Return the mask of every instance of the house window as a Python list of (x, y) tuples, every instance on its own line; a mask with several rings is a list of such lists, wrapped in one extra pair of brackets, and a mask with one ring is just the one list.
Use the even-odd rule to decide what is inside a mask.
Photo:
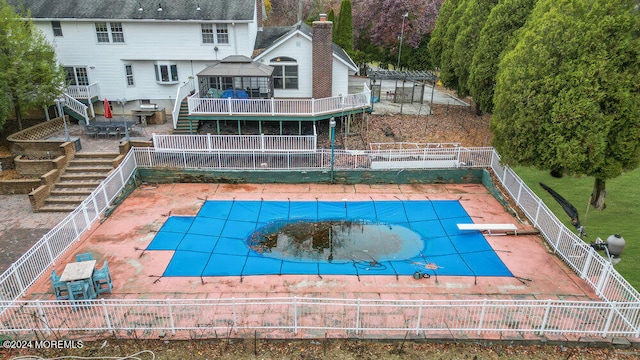
[(86, 67), (64, 67), (66, 74), (66, 82), (68, 85), (79, 86), (88, 86), (89, 84), (88, 75)]
[(112, 22), (111, 24), (110, 22), (112, 41), (115, 43), (124, 43), (124, 36), (123, 32), (122, 23), (120, 22)]
[(298, 66), (296, 60), (288, 57), (280, 57), (271, 59), (270, 66), (274, 67), (273, 75), (273, 84), (275, 89), (298, 89)]
[(114, 22), (110, 23), (104, 22), (95, 22), (96, 34), (98, 43), (111, 43), (109, 42), (118, 43), (124, 43), (124, 36), (122, 24), (121, 22)]
[(178, 82), (178, 73), (176, 64), (156, 63), (154, 67), (155, 67), (156, 82), (166, 84), (172, 84)]
[(205, 44), (229, 44), (229, 37), (228, 28), (226, 24), (201, 24), (202, 38), (202, 42)]
[(134, 81), (132, 65), (125, 65), (125, 74), (127, 86), (133, 86), (135, 85)]
[(202, 42), (206, 44), (213, 44), (215, 43), (213, 33), (213, 24), (201, 24), (202, 34)]
[(52, 21), (52, 27), (53, 33), (55, 37), (62, 37), (63, 35), (62, 29), (60, 21)]
[(228, 44), (229, 42), (229, 36), (228, 29), (226, 24), (218, 24), (217, 26), (216, 24), (217, 43), (220, 44)]

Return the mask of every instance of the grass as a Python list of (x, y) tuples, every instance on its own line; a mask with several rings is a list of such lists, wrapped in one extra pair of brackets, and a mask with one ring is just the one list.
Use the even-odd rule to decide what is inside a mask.
[(621, 256), (622, 261), (614, 267), (636, 290), (640, 290), (640, 168), (607, 181), (606, 186), (607, 193), (605, 202), (606, 207), (603, 211), (598, 211), (588, 205), (594, 181), (592, 177), (579, 177), (565, 176), (561, 178), (553, 178), (548, 171), (540, 171), (532, 168), (514, 167), (516, 172), (525, 182), (545, 203), (569, 229), (576, 230), (571, 224), (569, 217), (560, 206), (539, 184), (541, 182), (549, 186), (572, 204), (578, 209), (581, 224), (585, 227), (586, 236), (582, 239), (589, 244), (599, 237), (603, 240), (613, 234), (619, 234), (626, 240), (626, 247)]

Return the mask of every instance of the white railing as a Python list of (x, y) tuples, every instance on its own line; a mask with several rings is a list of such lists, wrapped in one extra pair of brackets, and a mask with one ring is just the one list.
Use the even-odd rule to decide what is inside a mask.
[[(619, 336), (640, 337), (640, 294), (618, 274), (611, 264), (564, 226), (535, 194), (517, 176), (512, 170), (500, 164), (498, 154), (491, 148), (456, 148), (458, 161), (472, 167), (490, 167), (499, 181), (560, 258), (593, 288), (603, 301), (521, 300), (378, 300), (311, 298), (191, 299), (166, 299), (134, 300), (128, 299), (92, 300), (74, 304), (78, 311), (68, 302), (18, 300), (36, 280), (50, 268), (72, 243), (79, 240), (121, 192), (138, 167), (189, 169), (294, 169), (307, 167), (326, 170), (330, 163), (330, 152), (321, 149), (314, 153), (270, 152), (231, 154), (226, 153), (162, 152), (144, 148), (132, 150), (118, 168), (75, 210), (0, 276), (0, 333), (31, 334), (37, 329), (43, 333), (79, 330), (90, 333), (138, 330), (179, 332), (183, 331), (210, 336), (221, 329), (237, 331), (267, 329), (286, 331), (280, 335), (288, 338), (288, 333), (317, 336), (305, 330), (336, 330), (358, 335), (365, 332), (385, 336), (411, 331), (428, 334), (461, 333), (468, 337), (481, 336), (485, 333), (543, 334), (548, 333), (593, 336)], [(369, 167), (370, 158), (366, 151), (337, 151), (334, 158), (336, 169), (346, 170)]]
[(444, 148), (458, 147), (460, 143), (425, 143), (403, 142), (385, 142), (383, 143), (370, 143), (369, 146), (370, 150), (374, 151), (393, 150), (418, 150), (432, 148), (439, 148), (446, 147)]
[(349, 335), (376, 334), (382, 337), (403, 337), (408, 333), (429, 336), (465, 334), (468, 339), (485, 334), (518, 335), (567, 334), (601, 336), (635, 336), (635, 328), (628, 326), (621, 314), (630, 310), (637, 311), (637, 304), (550, 300), (383, 300), (330, 298), (264, 297), (258, 298), (175, 299), (133, 299), (76, 301), (77, 311), (73, 311), (69, 305), (54, 301), (17, 301), (0, 305), (7, 308), (0, 332), (26, 332), (37, 328), (44, 334), (65, 331), (100, 332), (106, 333), (140, 331), (150, 337), (149, 331), (168, 332), (199, 338), (219, 336), (221, 332), (230, 337), (253, 336), (255, 330), (281, 331), (279, 337), (317, 338), (317, 331), (342, 331)]
[(182, 101), (190, 95), (195, 89), (194, 79), (190, 79), (179, 86), (176, 95), (176, 99), (172, 113), (173, 126), (176, 128), (181, 106)]
[(79, 114), (82, 115), (87, 125), (89, 121), (89, 117), (87, 111), (88, 106), (84, 104), (67, 94), (63, 94), (62, 97), (64, 100), (63, 106), (70, 108), (70, 109)]
[(88, 85), (70, 85), (67, 89), (67, 94), (77, 99), (91, 99), (95, 97), (99, 97), (99, 84), (95, 82)]
[[(224, 169), (251, 169), (304, 170), (325, 169), (331, 166), (331, 149), (318, 149), (314, 151), (288, 150), (270, 151), (252, 150), (229, 152), (218, 149), (204, 152), (200, 151), (171, 150), (163, 151), (148, 148), (136, 150), (137, 163), (139, 167), (148, 168), (176, 168), (209, 170)], [(456, 147), (458, 148), (435, 148), (416, 150), (379, 151), (357, 150), (334, 150), (334, 169), (339, 170), (366, 169), (371, 168), (372, 162), (377, 162), (377, 170), (385, 170), (385, 163), (391, 165), (386, 169), (395, 169), (397, 164), (418, 162), (413, 168), (442, 168), (440, 160), (445, 160), (457, 163), (454, 167), (481, 168), (490, 166), (493, 151), (491, 147), (471, 148)]]
[(343, 112), (370, 107), (371, 103), (370, 98), (370, 91), (365, 84), (365, 89), (362, 93), (339, 96), (321, 99), (242, 99), (220, 98), (199, 98), (197, 93), (188, 98), (189, 110), (189, 114), (200, 115), (251, 115), (274, 116), (315, 116)]
[(100, 96), (99, 86), (97, 82), (85, 86), (75, 85), (70, 85), (67, 89), (67, 95), (75, 99), (83, 99), (87, 100), (90, 111), (90, 115), (92, 118), (95, 117), (95, 112), (92, 99), (95, 98), (99, 98)]
[(286, 135), (282, 136), (276, 135), (213, 135), (209, 134), (205, 135), (161, 135), (153, 134), (153, 139), (154, 149), (161, 151), (167, 151), (210, 152), (214, 151), (225, 152), (238, 152), (255, 151), (259, 152), (274, 151), (289, 151), (293, 152), (306, 151), (315, 151), (317, 146), (317, 136), (313, 135)]

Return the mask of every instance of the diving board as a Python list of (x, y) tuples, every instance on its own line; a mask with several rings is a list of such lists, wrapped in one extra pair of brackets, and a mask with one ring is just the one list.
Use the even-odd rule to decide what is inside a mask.
[(469, 230), (486, 231), (490, 234), (492, 234), (492, 231), (513, 231), (517, 236), (517, 229), (516, 225), (512, 224), (481, 224), (472, 223), (468, 224), (457, 224), (458, 230)]

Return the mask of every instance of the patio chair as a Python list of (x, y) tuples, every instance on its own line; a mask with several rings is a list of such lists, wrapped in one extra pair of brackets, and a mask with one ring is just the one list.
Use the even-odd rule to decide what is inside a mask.
[(94, 126), (86, 125), (85, 128), (85, 135), (95, 138), (98, 136), (98, 131)]
[(70, 281), (66, 283), (68, 289), (69, 295), (69, 300), (88, 300), (93, 298), (96, 296), (92, 296), (92, 292), (90, 288), (91, 284), (89, 281), (81, 280), (76, 281)]
[(120, 134), (120, 128), (118, 127), (111, 127), (113, 128), (108, 128), (108, 137), (114, 136), (112, 137), (117, 138)]
[(105, 259), (104, 262), (103, 267), (94, 271), (92, 278), (96, 293), (101, 294), (107, 292), (112, 293), (112, 280), (108, 266), (107, 262)]
[(106, 139), (108, 135), (108, 127), (99, 127), (98, 130), (96, 137), (102, 136)]
[(91, 253), (82, 253), (80, 254), (76, 254), (76, 260), (79, 262), (83, 261), (87, 261), (94, 260), (94, 259)]
[(52, 272), (50, 277), (55, 296), (56, 296), (56, 300), (69, 300), (69, 293), (67, 288), (66, 283), (60, 281), (60, 276), (58, 276), (55, 270), (55, 268)]

